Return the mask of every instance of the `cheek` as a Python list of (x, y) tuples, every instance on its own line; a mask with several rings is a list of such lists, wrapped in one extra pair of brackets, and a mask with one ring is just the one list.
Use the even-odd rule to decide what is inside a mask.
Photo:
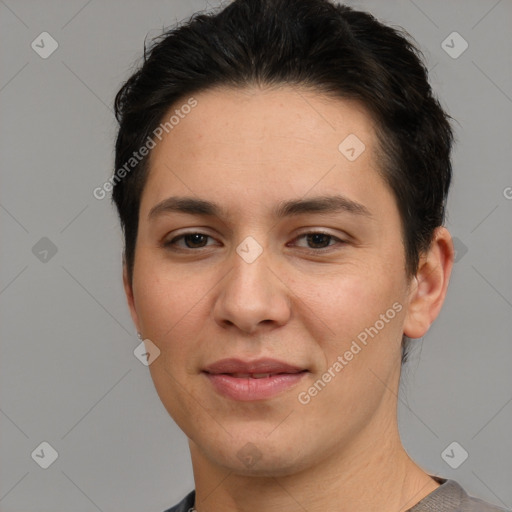
[(404, 313), (403, 298), (395, 280), (382, 274), (380, 279), (368, 272), (326, 280), (323, 290), (310, 291), (312, 282), (302, 282), (302, 288), (296, 287), (297, 295), (304, 299), (304, 310), (309, 312), (301, 319), (321, 353), (321, 365), (317, 369), (317, 375), (301, 390), (301, 404), (308, 402), (305, 409), (312, 417), (332, 417), (332, 404), (337, 404), (336, 409), (344, 413), (333, 422), (332, 436), (336, 436), (336, 428), (356, 426), (365, 421), (372, 415), (387, 392), (386, 383), (391, 382), (400, 366), (400, 351)]
[[(296, 307), (302, 302), (302, 320), (308, 319), (311, 326), (315, 325), (324, 326), (325, 340), (330, 340), (326, 348), (337, 350), (380, 320), (381, 315), (385, 315), (386, 332), (392, 331), (388, 327), (392, 325), (395, 332), (400, 329), (401, 321), (400, 310), (404, 308), (396, 305), (393, 310), (393, 303), (403, 304), (404, 296), (398, 273), (394, 273), (392, 269), (384, 270), (374, 270), (378, 267), (358, 268), (354, 266), (350, 269), (340, 269), (329, 275), (318, 276), (309, 276), (295, 281), (291, 288), (298, 299)], [(316, 341), (321, 342), (322, 337)], [(380, 321), (377, 327), (381, 327)]]
[(149, 367), (154, 384), (161, 401), (168, 412), (184, 430), (189, 431), (188, 421), (200, 413), (194, 407), (195, 402), (190, 400), (190, 392), (195, 393), (190, 383), (190, 377), (194, 375), (198, 363), (194, 357), (201, 351), (202, 330), (205, 325), (205, 317), (210, 313), (204, 302), (207, 298), (207, 292), (214, 285), (208, 285), (206, 276), (191, 276), (170, 270), (164, 265), (157, 265), (154, 260), (139, 258), (140, 265), (134, 273), (134, 296), (143, 335), (155, 343), (160, 350), (160, 355)]
[[(300, 389), (310, 395), (309, 390), (315, 395), (321, 388), (321, 395), (310, 408), (321, 415), (329, 415), (330, 405), (336, 402), (349, 415), (370, 415), (387, 388), (381, 383), (391, 381), (400, 365), (401, 345), (404, 315), (403, 297), (395, 279), (383, 273), (379, 276), (374, 273), (357, 273), (328, 280), (323, 292), (316, 291), (305, 300), (309, 314), (302, 319), (305, 326), (309, 322), (307, 328), (321, 354), (317, 377), (329, 382), (324, 388), (321, 382), (312, 389)], [(323, 326), (323, 332), (319, 334), (319, 329)]]
[[(156, 343), (162, 351), (172, 352), (173, 356), (179, 355), (193, 340), (194, 334), (200, 326), (199, 318), (203, 315), (207, 291), (210, 287), (206, 281), (198, 276), (189, 276), (157, 267), (149, 262), (145, 265), (142, 257), (141, 264), (134, 278), (134, 293), (136, 306), (144, 336)], [(178, 342), (186, 334), (186, 344)]]

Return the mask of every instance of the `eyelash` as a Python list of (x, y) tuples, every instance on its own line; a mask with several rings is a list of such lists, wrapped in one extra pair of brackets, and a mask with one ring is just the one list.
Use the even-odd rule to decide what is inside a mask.
[[(189, 236), (198, 235), (209, 238), (214, 238), (209, 235), (199, 232), (188, 232), (180, 235), (168, 241), (163, 243), (163, 246), (168, 249), (176, 251), (199, 251), (200, 249), (204, 249), (209, 246), (205, 246), (196, 248), (185, 247), (177, 248), (176, 243), (178, 241), (184, 239)], [(329, 238), (329, 242), (333, 240), (337, 242), (338, 245), (345, 245), (347, 242), (329, 233), (321, 231), (309, 231), (299, 235), (293, 240), (297, 240), (312, 235), (322, 235)], [(315, 249), (313, 248), (302, 248), (307, 252), (315, 254), (326, 251), (335, 246), (336, 244), (330, 244), (325, 247)]]

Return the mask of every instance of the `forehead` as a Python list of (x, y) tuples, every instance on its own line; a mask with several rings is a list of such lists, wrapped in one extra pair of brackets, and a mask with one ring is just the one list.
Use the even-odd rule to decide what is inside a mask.
[[(297, 151), (297, 143), (304, 145), (304, 154), (309, 149), (324, 149), (335, 154), (342, 139), (352, 133), (365, 141), (367, 147), (372, 146), (374, 137), (374, 127), (372, 118), (362, 104), (354, 100), (335, 98), (313, 90), (286, 85), (278, 88), (261, 88), (256, 86), (244, 88), (217, 88), (194, 95), (198, 105), (180, 119), (178, 124), (172, 128), (173, 137), (164, 136), (165, 142), (158, 145), (153, 151), (153, 158), (158, 158), (164, 145), (169, 150), (173, 145), (172, 139), (178, 136), (181, 143), (186, 142), (195, 146), (196, 154), (201, 154), (201, 148), (210, 154), (216, 150), (224, 152), (229, 148), (234, 152), (242, 145), (260, 149), (252, 155), (268, 159), (278, 157), (275, 150), (280, 148), (282, 153), (291, 146)], [(171, 107), (169, 114), (174, 112), (187, 102), (186, 97)], [(280, 143), (264, 148), (260, 144), (263, 139), (270, 139)], [(173, 148), (179, 152), (179, 147)]]
[(310, 191), (320, 193), (342, 186), (344, 194), (355, 197), (372, 183), (385, 187), (378, 172), (377, 141), (372, 118), (363, 106), (356, 101), (330, 97), (318, 92), (298, 87), (284, 86), (272, 89), (255, 87), (241, 89), (219, 88), (193, 94), (197, 105), (192, 109), (180, 109), (190, 98), (185, 98), (174, 105), (164, 117), (164, 121), (175, 113), (182, 113), (178, 120), (152, 151), (149, 167), (150, 171), (145, 191), (152, 196), (152, 203), (164, 199), (171, 188), (179, 188), (181, 193), (202, 195), (206, 191), (211, 195), (226, 198), (233, 195), (251, 201), (250, 190), (258, 200), (286, 194), (302, 197)]

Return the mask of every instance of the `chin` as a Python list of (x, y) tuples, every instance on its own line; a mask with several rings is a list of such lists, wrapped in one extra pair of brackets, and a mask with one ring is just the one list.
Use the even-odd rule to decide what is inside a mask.
[(292, 440), (293, 436), (289, 435), (287, 439), (277, 437), (270, 441), (266, 435), (258, 436), (249, 436), (237, 436), (239, 440), (227, 439), (224, 447), (219, 444), (213, 445), (207, 441), (208, 446), (203, 445), (201, 449), (213, 463), (224, 467), (228, 470), (240, 475), (260, 477), (280, 477), (294, 474), (308, 467), (313, 463), (314, 449), (309, 443), (305, 444), (312, 453), (304, 453), (304, 449), (298, 450), (299, 445), (304, 447), (304, 440)]

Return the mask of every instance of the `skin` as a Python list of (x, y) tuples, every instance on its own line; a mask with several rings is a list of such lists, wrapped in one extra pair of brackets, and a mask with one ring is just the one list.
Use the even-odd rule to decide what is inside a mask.
[[(314, 91), (284, 86), (280, 88), (215, 89), (194, 95), (199, 104), (152, 150), (149, 176), (142, 197), (132, 283), (124, 270), (124, 286), (136, 330), (160, 348), (160, 355), (149, 368), (161, 402), (189, 439), (196, 489), (196, 508), (199, 512), (264, 510), (269, 511), (406, 511), (439, 485), (408, 457), (400, 441), (396, 422), (402, 334), (420, 339), (440, 312), (454, 259), (450, 234), (444, 227), (437, 228), (430, 250), (422, 255), (417, 275), (407, 277), (400, 218), (393, 194), (378, 172), (377, 140), (372, 119), (361, 105), (353, 101), (329, 98)], [(217, 393), (201, 371), (207, 365), (229, 356), (244, 359), (275, 358), (309, 370), (299, 385), (270, 399), (250, 402), (233, 401)], [(306, 406), (298, 402), (299, 393), (308, 390), (366, 328), (371, 326), (397, 302), (402, 308)], [(282, 218), (273, 217), (273, 208), (283, 201), (339, 194), (366, 207), (370, 215), (341, 212), (306, 213)], [(226, 210), (221, 218), (170, 211), (148, 219), (150, 210), (170, 196), (190, 196), (217, 202)], [(365, 143), (365, 151), (352, 163), (337, 148), (350, 133)], [(253, 263), (246, 263), (235, 250), (248, 235), (254, 238), (264, 251)], [(249, 442), (260, 458), (250, 466), (236, 454)], [(175, 240), (176, 236), (200, 232), (212, 238), (192, 238)], [(301, 234), (321, 231), (333, 237), (309, 239)]]

